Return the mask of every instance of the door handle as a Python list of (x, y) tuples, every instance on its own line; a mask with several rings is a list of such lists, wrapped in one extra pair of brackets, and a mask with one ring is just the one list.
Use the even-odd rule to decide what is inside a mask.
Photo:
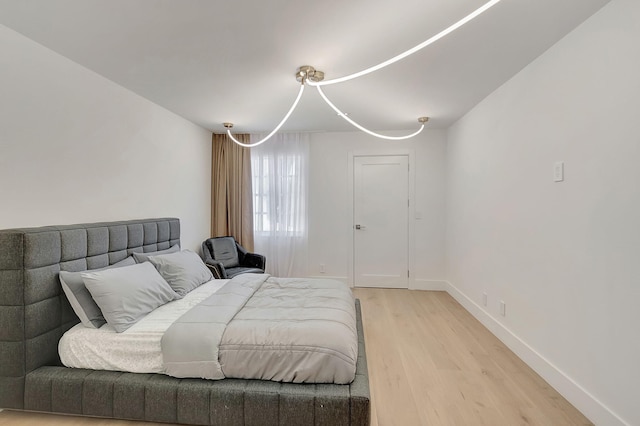
[(356, 224), (355, 227), (356, 230), (362, 230), (366, 228), (366, 226), (358, 224)]

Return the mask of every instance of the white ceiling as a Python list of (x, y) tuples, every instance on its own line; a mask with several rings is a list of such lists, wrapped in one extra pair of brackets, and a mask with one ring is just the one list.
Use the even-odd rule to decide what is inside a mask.
[[(415, 46), (484, 4), (486, 0), (232, 0), (0, 0), (0, 23), (24, 35), (189, 120), (215, 132), (223, 132), (222, 122), (233, 121), (237, 132), (269, 132), (285, 114), (299, 90), (294, 75), (297, 66), (308, 64), (324, 72), (329, 80), (367, 68)], [(431, 116), (429, 126), (444, 129), (610, 0), (504, 0), (454, 33), (401, 62), (357, 80), (324, 88), (326, 95), (355, 120), (372, 129), (396, 130), (417, 128), (417, 116)], [(312, 87), (307, 89), (299, 106), (282, 130), (297, 131), (340, 131), (353, 129), (326, 106)]]

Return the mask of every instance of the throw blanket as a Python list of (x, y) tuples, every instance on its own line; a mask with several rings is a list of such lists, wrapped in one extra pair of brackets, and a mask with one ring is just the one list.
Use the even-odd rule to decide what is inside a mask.
[(193, 308), (176, 321), (165, 333), (162, 339), (162, 349), (166, 373), (175, 377), (194, 377), (210, 379), (236, 378), (268, 380), (299, 383), (349, 383), (354, 379), (357, 356), (357, 339), (355, 303), (351, 290), (341, 282), (331, 280), (278, 278), (265, 274), (244, 274), (235, 277), (216, 293)]

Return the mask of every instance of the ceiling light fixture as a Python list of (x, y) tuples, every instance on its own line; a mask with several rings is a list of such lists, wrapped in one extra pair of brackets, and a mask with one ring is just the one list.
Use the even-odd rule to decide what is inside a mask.
[(296, 80), (301, 83), (300, 89), (296, 98), (288, 112), (274, 130), (261, 140), (251, 144), (246, 144), (239, 141), (230, 133), (234, 123), (227, 122), (223, 123), (229, 137), (237, 144), (244, 147), (250, 147), (259, 145), (270, 139), (284, 124), (293, 112), (301, 99), (306, 84), (315, 87), (322, 98), (337, 114), (358, 129), (371, 135), (379, 138), (391, 140), (402, 140), (416, 136), (423, 130), (430, 117), (418, 117), (420, 125), (418, 130), (408, 135), (400, 136), (388, 136), (377, 133), (365, 128), (350, 118), (330, 101), (322, 91), (321, 86), (345, 82), (365, 75), (383, 68), (401, 60), (432, 44), (475, 18), (502, 0), (490, 0), (490, 1), (447, 28), (416, 46), (386, 61), (361, 71), (342, 77), (330, 80), (324, 80), (324, 72), (317, 70), (313, 67), (306, 65), (299, 67), (296, 73)]

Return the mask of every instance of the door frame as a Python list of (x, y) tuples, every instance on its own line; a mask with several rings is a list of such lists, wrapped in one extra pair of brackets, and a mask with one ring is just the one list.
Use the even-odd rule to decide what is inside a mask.
[(415, 289), (415, 196), (415, 167), (414, 160), (415, 154), (413, 149), (407, 148), (390, 148), (349, 151), (348, 156), (348, 181), (347, 185), (349, 208), (347, 209), (348, 217), (346, 223), (348, 223), (350, 228), (350, 237), (348, 240), (348, 283), (351, 287), (355, 287), (355, 247), (354, 240), (355, 236), (354, 205), (355, 200), (354, 195), (354, 161), (355, 157), (372, 156), (407, 156), (409, 164), (408, 181), (408, 194), (409, 198), (408, 221), (408, 265), (410, 273), (407, 281), (409, 289)]

